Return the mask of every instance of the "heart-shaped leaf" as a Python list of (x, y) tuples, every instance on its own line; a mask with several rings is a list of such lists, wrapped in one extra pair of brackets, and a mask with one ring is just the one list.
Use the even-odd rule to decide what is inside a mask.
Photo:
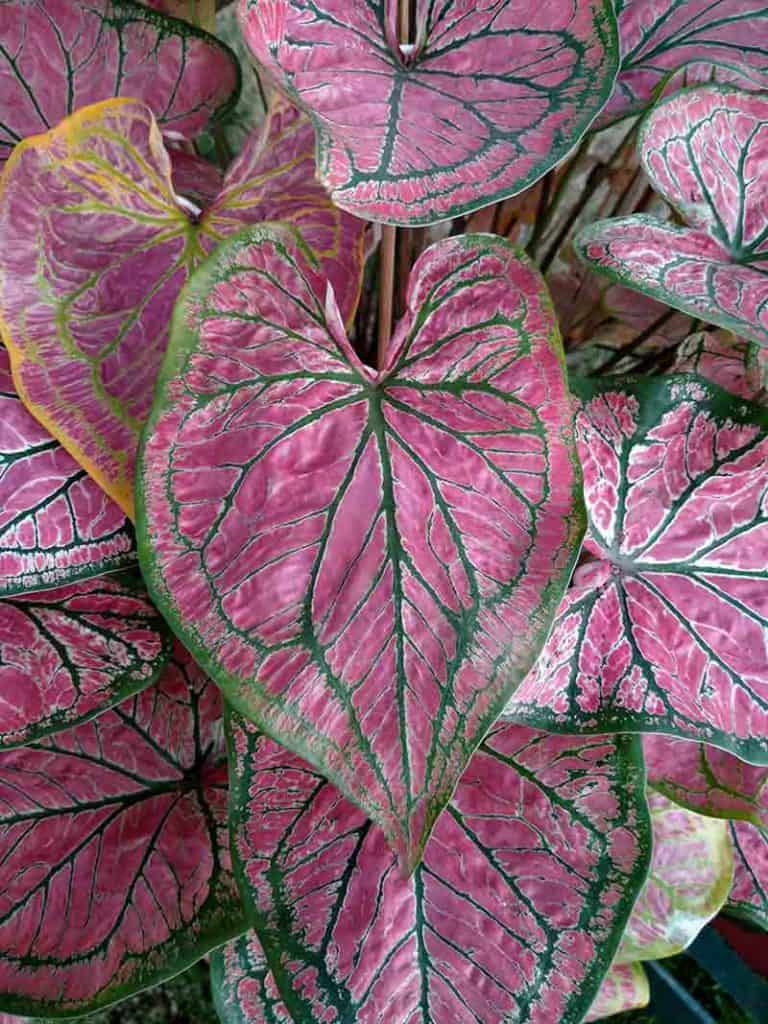
[(683, 228), (642, 214), (596, 222), (578, 234), (575, 244), (580, 256), (595, 270), (682, 311), (766, 345), (768, 341), (768, 210), (764, 201), (765, 162), (768, 151), (768, 97), (712, 85), (683, 91), (658, 105), (644, 121), (639, 142), (643, 165), (655, 188), (691, 225)]
[(720, 331), (698, 332), (686, 338), (680, 347), (672, 373), (697, 373), (735, 395), (765, 404), (768, 385), (768, 350), (744, 339), (735, 338), (730, 332)]
[(397, 0), (314, 2), (307, 0), (243, 0), (241, 10), (243, 33), (261, 66), (312, 116), (318, 133), (318, 170), (337, 204), (363, 217), (392, 223), (425, 224), (466, 213), (524, 190), (569, 153), (609, 98), (618, 65), (617, 30), (610, 0), (549, 0), (548, 4), (522, 5), (515, 0), (468, 6), (448, 0), (421, 0), (415, 5), (416, 33), (414, 46), (401, 49), (396, 34)]
[[(360, 811), (304, 762), (236, 718), (230, 721), (231, 746), (233, 846), (238, 879), (290, 1021), (301, 1024), (323, 1020), (434, 1024), (485, 1021), (574, 1024), (582, 1019), (610, 962), (647, 868), (649, 835), (640, 764), (632, 738), (556, 737), (511, 725), (494, 732), (476, 752), (427, 845), (423, 863), (404, 879), (382, 835)], [(251, 953), (257, 987), (272, 991), (257, 957)], [(250, 961), (241, 954), (233, 982), (245, 993), (241, 972)]]
[(148, 685), (158, 677), (171, 648), (163, 621), (150, 602), (139, 575), (125, 574), (113, 575), (0, 601), (0, 747), (17, 746), (89, 718)]
[(227, 783), (219, 692), (181, 650), (158, 684), (98, 718), (29, 747), (0, 753), (0, 1007), (13, 1013), (63, 1015), (100, 1007), (174, 974), (245, 928), (230, 865), (227, 824)]
[(133, 532), (120, 509), (29, 413), (21, 403), (12, 381), (7, 352), (0, 346), (0, 597), (14, 596), (29, 591), (64, 585), (131, 565), (136, 559)]
[(0, 9), (0, 166), (20, 140), (53, 127), (74, 110), (119, 95), (137, 98), (151, 108), (165, 133), (189, 138), (201, 132), (211, 117), (229, 105), (239, 89), (239, 65), (229, 49), (212, 36), (175, 19), (170, 19), (130, 0), (3, 0)]
[(171, 164), (149, 108), (130, 100), (115, 100), (79, 111), (52, 132), (20, 144), (7, 164), (0, 201), (0, 295), (3, 335), (11, 353), (15, 383), (25, 404), (129, 516), (133, 513), (133, 473), (138, 436), (150, 410), (156, 377), (167, 343), (170, 316), (179, 291), (192, 270), (223, 237), (262, 219), (291, 218), (304, 232), (337, 292), (344, 315), (351, 316), (357, 302), (362, 270), (363, 223), (334, 209), (321, 186), (314, 180), (313, 135), (309, 121), (286, 104), (278, 104), (261, 135), (254, 136), (230, 170), (214, 203), (193, 219), (177, 199), (171, 177)]
[(644, 751), (649, 783), (656, 790), (675, 802), (696, 812), (720, 818), (750, 821), (768, 831), (768, 766), (750, 764), (725, 751), (707, 744), (697, 744), (660, 735), (649, 735), (644, 738)]
[(653, 852), (649, 876), (634, 907), (617, 956), (617, 962), (628, 964), (642, 960), (653, 960), (675, 955), (687, 947), (724, 904), (730, 892), (734, 874), (734, 860), (728, 824), (724, 821), (694, 813), (676, 805), (657, 793), (651, 793), (649, 799), (653, 836)]
[(650, 379), (632, 384), (573, 382), (583, 404), (577, 416), (577, 440), (583, 468), (590, 529), (584, 550), (593, 558), (577, 570), (541, 658), (509, 704), (509, 714), (536, 727), (567, 731), (654, 731), (711, 742), (753, 762), (768, 763), (768, 590), (765, 579), (768, 524), (766, 481), (768, 470), (768, 412), (694, 376)]
[(603, 120), (640, 113), (652, 102), (658, 90), (680, 69), (684, 69), (687, 81), (711, 80), (712, 76), (761, 89), (768, 89), (768, 9), (763, 0), (652, 0), (626, 0), (617, 11), (622, 55), (621, 70), (613, 93), (603, 115)]
[(613, 965), (601, 984), (598, 995), (584, 1019), (585, 1022), (590, 1022), (621, 1013), (643, 1008), (649, 1004), (650, 992), (647, 976), (641, 964), (633, 964)]
[(727, 906), (728, 911), (767, 931), (768, 931), (768, 832), (759, 830), (752, 824), (745, 822), (733, 822), (730, 826), (735, 858), (734, 881)]
[(229, 241), (197, 273), (180, 302), (140, 465), (138, 484), (140, 556), (155, 599), (236, 707), (321, 770), (380, 825), (408, 868), (417, 862), (427, 835), (473, 751), (538, 653), (570, 573), (582, 531), (580, 483), (557, 329), (543, 280), (511, 245), (493, 236), (469, 235), (437, 243), (420, 256), (409, 283), (408, 306), (380, 375), (362, 365), (350, 347), (311, 253), (289, 229), (263, 228)]

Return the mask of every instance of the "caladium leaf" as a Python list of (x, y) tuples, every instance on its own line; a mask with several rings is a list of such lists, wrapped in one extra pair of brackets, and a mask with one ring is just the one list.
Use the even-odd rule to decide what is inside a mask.
[(411, 868), (470, 755), (538, 654), (569, 576), (582, 532), (580, 483), (557, 329), (541, 275), (509, 244), (488, 234), (448, 239), (422, 253), (409, 282), (408, 305), (379, 376), (360, 362), (346, 338), (317, 266), (295, 232), (267, 226), (229, 241), (196, 273), (180, 304), (140, 463), (138, 482), (140, 556), (155, 599), (236, 708), (314, 764), (381, 825), (407, 867)]
[(634, 907), (617, 956), (617, 962), (628, 964), (642, 960), (653, 960), (674, 955), (686, 948), (721, 908), (728, 897), (734, 875), (734, 860), (728, 824), (724, 821), (694, 813), (671, 802), (657, 792), (649, 795), (653, 836), (653, 852), (649, 874), (642, 892)]
[(105, 1005), (174, 974), (245, 928), (230, 862), (227, 823), (227, 778), (219, 693), (181, 649), (158, 684), (89, 722), (27, 747), (0, 754), (0, 1007), (14, 1013), (67, 1015)]
[(680, 347), (672, 372), (677, 373), (697, 373), (730, 392), (744, 398), (765, 403), (768, 380), (768, 350), (749, 341), (735, 337), (727, 331), (700, 331), (686, 338)]
[(21, 403), (12, 381), (7, 352), (0, 346), (0, 598), (71, 583), (130, 565), (136, 560), (133, 532), (120, 509), (30, 414)]
[(280, 996), (256, 931), (251, 930), (245, 934), (212, 953), (210, 962), (211, 972), (211, 986), (214, 1004), (222, 1024), (286, 1024), (292, 1019)]
[(150, 602), (138, 573), (107, 576), (0, 601), (0, 747), (17, 746), (91, 717), (156, 680), (168, 656), (170, 644), (163, 621)]
[(604, 979), (599, 990), (598, 995), (584, 1019), (587, 1023), (617, 1014), (643, 1008), (648, 1005), (650, 998), (650, 990), (647, 976), (641, 963), (613, 965)]
[(768, 831), (768, 767), (750, 764), (725, 751), (707, 744), (694, 743), (660, 735), (651, 735), (644, 738), (644, 750), (649, 784), (656, 790), (675, 802), (696, 812), (720, 818), (748, 821)]
[(768, 932), (768, 833), (757, 829), (754, 825), (744, 822), (732, 822), (730, 827), (735, 859), (734, 883), (728, 901), (727, 908), (730, 913), (743, 918)]
[(160, 12), (185, 21), (213, 33), (216, 28), (216, 0), (143, 0), (145, 5)]
[(239, 65), (230, 50), (211, 35), (127, 0), (0, 0), (0, 164), (7, 159), (14, 145), (26, 137), (52, 128), (75, 109), (119, 95), (140, 99), (151, 108), (165, 133), (191, 138), (204, 128), (212, 115), (223, 112), (239, 91)]
[(694, 376), (651, 379), (635, 383), (571, 381), (583, 403), (577, 416), (577, 441), (583, 467), (590, 528), (584, 549), (593, 559), (580, 566), (559, 611), (552, 634), (533, 672), (512, 697), (507, 713), (537, 727), (558, 730), (658, 732), (714, 743), (750, 761), (768, 764), (768, 588), (765, 583), (768, 512), (765, 489), (768, 470), (768, 412)]
[(626, 0), (617, 11), (622, 54), (621, 70), (613, 93), (603, 115), (603, 120), (640, 113), (652, 102), (660, 88), (679, 70), (684, 68), (687, 81), (711, 79), (712, 75), (759, 89), (768, 89), (768, 10), (763, 0)]
[(597, 222), (580, 232), (574, 244), (581, 257), (595, 270), (686, 313), (768, 346), (768, 216), (764, 199), (764, 166), (768, 145), (768, 95), (742, 92), (728, 87), (704, 86), (680, 92), (658, 105), (644, 121), (639, 141), (643, 165), (654, 187), (685, 217), (690, 227), (681, 227), (640, 214)]
[(569, 153), (608, 99), (618, 66), (617, 30), (610, 0), (551, 0), (546, 5), (521, 5), (515, 0), (504, 0), (470, 9), (449, 0), (417, 0), (415, 44), (402, 49), (397, 40), (397, 4), (388, 0), (319, 2), (300, 0), (243, 0), (240, 10), (243, 32), (260, 65), (312, 116), (318, 133), (318, 169), (335, 202), (360, 216), (391, 223), (426, 224), (465, 213), (524, 190)]
[(171, 161), (171, 174), (174, 191), (178, 201), (188, 200), (203, 209), (215, 201), (223, 185), (223, 174), (217, 166), (202, 158), (178, 148), (168, 148)]
[(336, 289), (344, 315), (351, 316), (356, 305), (362, 272), (363, 223), (334, 209), (313, 175), (313, 133), (308, 120), (281, 102), (260, 136), (255, 136), (231, 168), (216, 199), (205, 212), (190, 208), (173, 191), (170, 160), (148, 107), (129, 100), (114, 100), (78, 111), (49, 134), (20, 143), (7, 165), (0, 197), (0, 297), (3, 335), (11, 354), (14, 379), (24, 403), (130, 517), (133, 512), (133, 474), (138, 435), (150, 409), (157, 372), (165, 350), (172, 307), (189, 273), (222, 238), (253, 222), (291, 217), (304, 232)]
[[(631, 737), (557, 737), (510, 725), (494, 732), (475, 754), (425, 849), (424, 862), (406, 879), (380, 833), (352, 803), (307, 764), (236, 717), (229, 721), (234, 862), (246, 901), (290, 1021), (299, 1024), (328, 1020), (406, 1024), (452, 1024), (464, 1020), (574, 1024), (582, 1019), (609, 964), (647, 868), (649, 835), (640, 764)], [(258, 958), (250, 950), (255, 982), (275, 997)], [(240, 956), (234, 979), (244, 991), (241, 973), (249, 961)]]

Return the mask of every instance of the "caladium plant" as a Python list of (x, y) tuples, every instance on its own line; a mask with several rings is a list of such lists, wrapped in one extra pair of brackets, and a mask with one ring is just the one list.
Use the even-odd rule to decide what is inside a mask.
[(768, 275), (765, 270), (768, 236), (764, 179), (759, 172), (768, 152), (768, 95), (747, 93), (728, 86), (701, 86), (677, 93), (654, 108), (641, 127), (639, 145), (643, 166), (653, 185), (688, 224), (688, 228), (643, 215), (599, 221), (582, 231), (576, 239), (577, 250), (593, 269), (691, 315), (768, 346)]
[(254, 222), (288, 218), (299, 226), (335, 287), (343, 314), (349, 317), (357, 302), (362, 264), (363, 223), (333, 208), (313, 176), (312, 129), (307, 121), (286, 103), (275, 103), (262, 133), (256, 133), (224, 177), (217, 194), (203, 211), (177, 193), (172, 170), (181, 168), (181, 185), (192, 176), (197, 180), (197, 197), (210, 188), (210, 179), (166, 151), (150, 108), (133, 100), (115, 100), (82, 109), (48, 133), (19, 144), (8, 163), (0, 192), (0, 231), (6, 243), (0, 256), (1, 331), (11, 354), (15, 382), (29, 410), (50, 430), (129, 516), (133, 514), (133, 473), (138, 434), (149, 413), (156, 376), (167, 342), (167, 326), (176, 298), (192, 270), (221, 239)]
[(410, 871), (468, 759), (537, 655), (571, 570), (582, 532), (579, 482), (559, 340), (541, 277), (506, 243), (481, 235), (440, 242), (421, 255), (409, 282), (408, 308), (379, 374), (363, 365), (349, 344), (327, 280), (297, 234), (264, 227), (221, 246), (192, 280), (181, 301), (137, 478), (142, 563), (154, 597), (186, 642), (239, 709), (326, 774), (380, 825)]

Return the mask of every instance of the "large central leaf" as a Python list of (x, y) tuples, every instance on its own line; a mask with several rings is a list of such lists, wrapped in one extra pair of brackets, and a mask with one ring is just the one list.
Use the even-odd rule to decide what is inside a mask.
[(764, 408), (730, 395), (692, 375), (630, 383), (576, 383), (582, 406), (576, 421), (591, 530), (584, 548), (593, 558), (578, 568), (541, 659), (510, 702), (509, 714), (539, 728), (659, 732), (712, 742), (754, 762), (768, 763), (768, 588), (765, 577), (768, 536), (768, 414)]
[(165, 132), (191, 137), (203, 130), (211, 116), (228, 103), (239, 87), (239, 67), (233, 54), (215, 38), (175, 19), (166, 18), (130, 0), (0, 0), (0, 166), (21, 139), (53, 127), (75, 109), (119, 95), (141, 99), (152, 109)]
[(379, 823), (410, 867), (471, 754), (538, 653), (569, 575), (582, 530), (580, 484), (556, 324), (541, 276), (508, 244), (491, 236), (466, 236), (436, 244), (420, 258), (411, 276), (407, 308), (380, 376), (362, 365), (348, 344), (325, 282), (295, 233), (265, 228), (225, 243), (197, 274), (179, 306), (156, 405), (147, 431), (139, 482), (140, 554), (156, 600), (238, 709), (322, 770)]
[[(12, 357), (14, 379), (24, 403), (129, 516), (133, 511), (133, 470), (139, 432), (148, 415), (157, 373), (165, 350), (173, 305), (190, 272), (223, 237), (265, 219), (290, 219), (300, 227), (334, 287), (346, 318), (356, 307), (361, 276), (363, 223), (333, 208), (323, 188), (314, 179), (313, 132), (307, 119), (285, 103), (274, 106), (262, 134), (254, 134), (229, 170), (213, 202), (192, 218), (187, 200), (177, 197), (171, 162), (149, 108), (130, 100), (116, 100), (81, 110), (51, 132), (20, 144), (7, 164), (0, 202), (0, 292), (3, 334)], [(176, 161), (188, 179), (188, 162)]]
[(14, 1013), (67, 1015), (106, 1004), (179, 972), (207, 951), (243, 931), (242, 911), (230, 867), (227, 824), (227, 779), (219, 693), (181, 649), (159, 683), (92, 722), (70, 729), (38, 744), (0, 754), (0, 1007)]
[(321, 0), (242, 0), (240, 14), (245, 37), (260, 63), (313, 118), (317, 129), (319, 170), (336, 203), (363, 217), (394, 223), (428, 223), (465, 213), (524, 190), (570, 152), (608, 99), (618, 65), (617, 32), (610, 0), (551, 0), (541, 5), (508, 0), (472, 5), (456, 0), (419, 0), (415, 5), (416, 29), (414, 46), (401, 50), (397, 40), (397, 0)]

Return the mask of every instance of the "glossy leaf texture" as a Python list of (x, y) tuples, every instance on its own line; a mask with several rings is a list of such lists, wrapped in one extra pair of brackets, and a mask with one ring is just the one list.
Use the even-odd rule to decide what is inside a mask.
[(687, 81), (725, 80), (738, 82), (742, 87), (768, 89), (768, 11), (763, 0), (626, 0), (617, 14), (622, 53), (621, 69), (614, 92), (603, 114), (603, 120), (640, 113), (650, 105), (657, 93), (677, 71), (684, 70)]
[[(172, 308), (189, 274), (222, 237), (265, 219), (291, 219), (304, 231), (338, 293), (345, 317), (354, 313), (361, 281), (363, 223), (334, 209), (314, 177), (313, 132), (308, 120), (286, 104), (277, 105), (262, 135), (254, 136), (228, 173), (214, 201), (205, 211), (189, 210), (189, 202), (178, 200), (172, 180), (173, 168), (182, 187), (189, 174), (188, 162), (175, 155), (173, 167), (149, 108), (132, 100), (114, 100), (79, 111), (51, 132), (20, 144), (7, 164), (0, 196), (0, 299), (3, 335), (11, 355), (14, 379), (24, 403), (130, 517), (133, 513), (133, 474), (138, 435), (149, 413), (157, 374), (166, 347)], [(211, 182), (206, 174), (199, 182), (207, 191)]]
[(179, 307), (138, 471), (140, 557), (155, 600), (237, 709), (320, 769), (381, 826), (410, 869), (470, 756), (539, 652), (570, 574), (582, 532), (580, 481), (557, 327), (541, 276), (511, 245), (493, 236), (467, 235), (432, 245), (415, 264), (408, 290), (408, 306), (380, 375), (362, 365), (348, 342), (311, 254), (287, 228), (264, 228), (239, 237), (219, 248), (190, 284)]
[(239, 65), (230, 50), (211, 35), (127, 0), (0, 0), (0, 166), (20, 140), (52, 128), (76, 109), (117, 96), (133, 97), (149, 105), (165, 133), (188, 138), (200, 133), (213, 115), (224, 111), (239, 91)]
[(703, 816), (676, 805), (656, 792), (649, 795), (653, 836), (653, 852), (649, 876), (633, 910), (618, 953), (617, 962), (628, 964), (643, 960), (654, 960), (675, 955), (689, 946), (704, 927), (719, 911), (728, 897), (734, 875), (734, 860), (728, 825), (725, 821)]
[(158, 676), (168, 656), (170, 644), (164, 622), (149, 600), (138, 572), (101, 577), (62, 587), (0, 600), (0, 747), (18, 746), (92, 717), (131, 694), (150, 685)]
[(618, 66), (618, 40), (612, 5), (604, 0), (554, 0), (542, 5), (522, 5), (514, 0), (471, 6), (451, 0), (416, 0), (414, 43), (403, 51), (397, 40), (397, 0), (323, 0), (242, 0), (240, 14), (244, 36), (261, 66), (312, 116), (318, 132), (318, 169), (336, 204), (370, 220), (405, 224), (426, 224), (457, 216), (523, 191), (570, 152), (608, 99)]
[(599, 221), (581, 231), (574, 242), (578, 253), (594, 270), (684, 312), (768, 346), (768, 211), (764, 200), (766, 160), (768, 156), (768, 94), (750, 94), (725, 86), (703, 86), (682, 91), (657, 105), (644, 121), (638, 141), (643, 165), (653, 186), (689, 223), (685, 228), (641, 214)]
[(612, 965), (602, 983), (598, 995), (584, 1019), (585, 1023), (643, 1008), (648, 1005), (650, 998), (649, 980), (641, 963)]
[(765, 404), (768, 397), (768, 350), (744, 339), (737, 338), (725, 331), (705, 331), (691, 335), (680, 345), (672, 373), (697, 373), (735, 395)]
[(730, 395), (698, 376), (648, 379), (633, 383), (572, 381), (581, 401), (576, 430), (590, 524), (584, 551), (592, 557), (577, 569), (541, 658), (511, 700), (507, 713), (536, 727), (565, 730), (656, 732), (713, 743), (751, 761), (768, 764), (768, 589), (765, 578), (768, 513), (765, 482), (768, 469), (768, 415), (763, 408)]
[(679, 740), (660, 735), (649, 735), (644, 738), (644, 751), (649, 783), (654, 789), (676, 803), (699, 813), (727, 819), (748, 821), (768, 831), (768, 766), (750, 764), (721, 749), (708, 745)]
[(731, 913), (744, 919), (768, 932), (768, 832), (760, 830), (753, 825), (745, 822), (733, 822), (730, 826), (734, 852), (735, 863), (734, 882), (726, 909)]
[(18, 1014), (71, 1014), (103, 1006), (176, 973), (244, 929), (241, 905), (231, 870), (227, 825), (227, 776), (219, 693), (180, 648), (159, 683), (92, 721), (30, 746), (0, 754), (0, 1007)]
[[(406, 879), (380, 833), (352, 803), (307, 764), (236, 717), (230, 720), (234, 857), (248, 909), (273, 971), (277, 990), (294, 1024), (331, 1020), (401, 1024), (465, 1024), (486, 1021), (574, 1024), (582, 1019), (609, 964), (647, 867), (648, 826), (640, 763), (632, 738), (555, 737), (511, 725), (494, 732), (475, 754), (425, 849), (424, 862)], [(253, 956), (258, 984), (262, 964)]]
[(67, 584), (129, 566), (136, 561), (133, 531), (119, 508), (23, 406), (13, 385), (7, 352), (0, 345), (0, 598)]

